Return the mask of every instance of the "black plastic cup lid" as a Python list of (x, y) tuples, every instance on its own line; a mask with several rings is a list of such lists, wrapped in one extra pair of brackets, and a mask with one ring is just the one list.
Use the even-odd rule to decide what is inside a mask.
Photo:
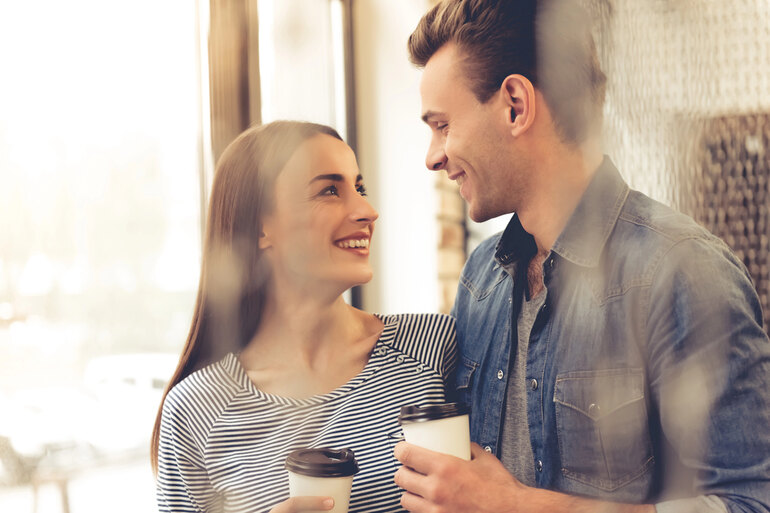
[(447, 418), (469, 414), (470, 408), (466, 405), (455, 403), (447, 403), (445, 404), (420, 407), (416, 405), (406, 406), (402, 407), (398, 418), (399, 424), (418, 422), (422, 422)]
[(323, 448), (310, 448), (297, 450), (290, 453), (286, 460), (285, 468), (294, 473), (314, 477), (346, 477), (355, 475), (359, 470), (353, 450), (345, 448), (341, 449)]

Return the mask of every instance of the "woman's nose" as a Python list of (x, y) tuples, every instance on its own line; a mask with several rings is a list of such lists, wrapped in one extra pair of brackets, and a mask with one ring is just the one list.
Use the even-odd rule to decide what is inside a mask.
[(364, 196), (357, 194), (351, 214), (352, 218), (357, 222), (363, 222), (370, 223), (374, 221), (378, 218), (379, 214)]

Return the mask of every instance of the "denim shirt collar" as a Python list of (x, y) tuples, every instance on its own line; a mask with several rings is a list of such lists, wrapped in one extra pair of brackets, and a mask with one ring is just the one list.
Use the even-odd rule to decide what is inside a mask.
[[(552, 247), (552, 251), (562, 257), (578, 265), (586, 267), (596, 267), (608, 238), (616, 223), (630, 190), (610, 158), (605, 156), (563, 230)], [(523, 229), (518, 216), (514, 214), (497, 244), (495, 251), (495, 260), (504, 267), (516, 262), (528, 262), (537, 251), (536, 244), (533, 237)]]
[(537, 247), (533, 236), (524, 230), (519, 219), (515, 212), (499, 240), (495, 249), (495, 260), (501, 266), (506, 268), (518, 262), (527, 262), (537, 253)]

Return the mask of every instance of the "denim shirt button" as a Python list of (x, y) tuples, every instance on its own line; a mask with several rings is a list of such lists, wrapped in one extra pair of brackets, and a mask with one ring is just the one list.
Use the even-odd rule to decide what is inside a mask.
[(552, 269), (553, 269), (554, 265), (554, 259), (555, 258), (551, 257), (548, 262), (549, 268)]
[(536, 468), (537, 472), (542, 472), (543, 468), (543, 464), (541, 460), (537, 460), (536, 464)]
[(491, 447), (489, 445), (485, 445), (487, 446), (484, 446), (484, 450), (488, 453), (491, 453), (492, 451)]
[(498, 370), (497, 375), (498, 380), (502, 380), (504, 376), (504, 372), (502, 370)]
[(591, 416), (596, 416), (600, 413), (601, 409), (598, 404), (593, 403), (589, 405), (588, 412)]
[(535, 378), (531, 379), (530, 384), (532, 391), (537, 390), (538, 386), (538, 382)]

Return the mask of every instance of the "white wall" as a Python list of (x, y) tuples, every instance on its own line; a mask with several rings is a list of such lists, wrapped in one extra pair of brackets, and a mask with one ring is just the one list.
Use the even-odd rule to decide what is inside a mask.
[(379, 213), (372, 250), (372, 261), (375, 268), (375, 278), (364, 287), (364, 308), (369, 311), (385, 313), (438, 311), (436, 194), (433, 175), (423, 166), (430, 132), (420, 119), (419, 71), (408, 62), (406, 44), (409, 35), (429, 6), (428, 0), (361, 0), (354, 3), (355, 74), (358, 129), (358, 152), (359, 164), (370, 192), (370, 199)]

